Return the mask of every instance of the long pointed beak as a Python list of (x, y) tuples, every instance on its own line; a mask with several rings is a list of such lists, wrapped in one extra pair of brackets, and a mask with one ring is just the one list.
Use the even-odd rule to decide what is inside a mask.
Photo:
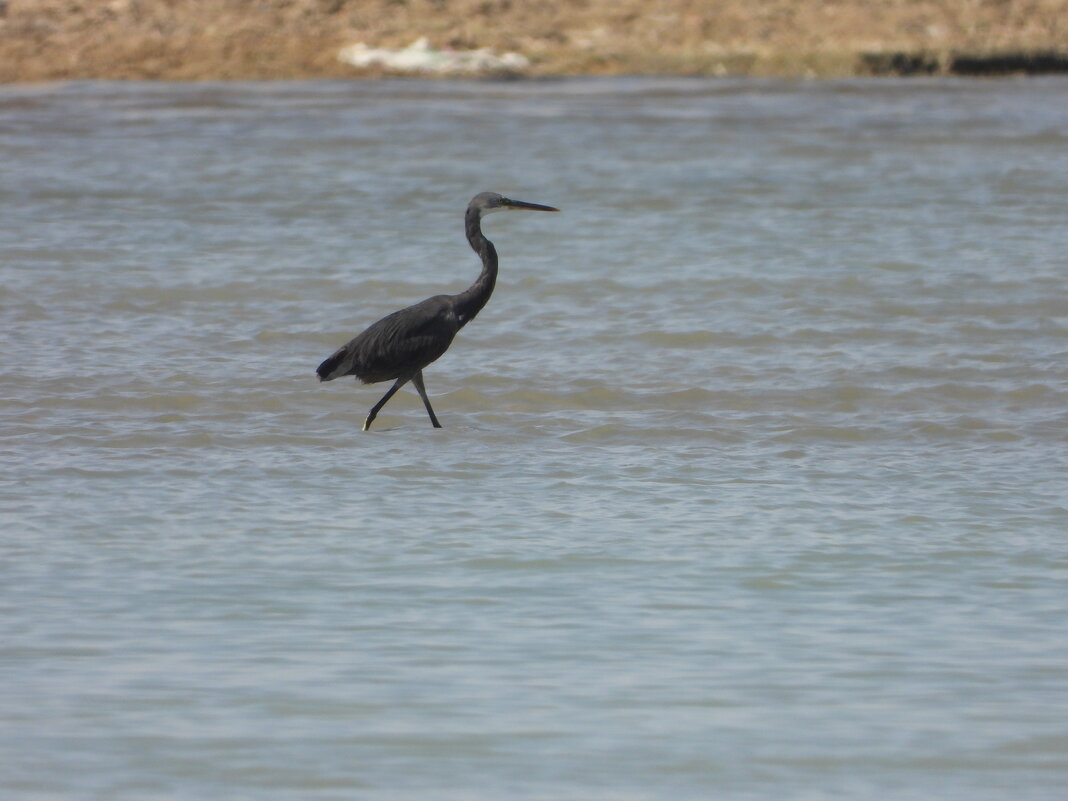
[(557, 212), (560, 210), (550, 206), (525, 202), (516, 200), (506, 199), (504, 202), (508, 209), (526, 210), (530, 210), (550, 212)]

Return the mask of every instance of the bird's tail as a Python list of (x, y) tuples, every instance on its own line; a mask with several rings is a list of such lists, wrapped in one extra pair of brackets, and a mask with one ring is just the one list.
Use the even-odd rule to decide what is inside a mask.
[(316, 371), (320, 381), (329, 381), (341, 374), (338, 370), (347, 355), (347, 349), (343, 347), (336, 352), (320, 364)]

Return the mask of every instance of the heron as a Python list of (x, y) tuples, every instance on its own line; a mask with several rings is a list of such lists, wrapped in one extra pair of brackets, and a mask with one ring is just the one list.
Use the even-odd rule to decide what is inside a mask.
[(426, 392), (422, 370), (446, 352), (458, 331), (474, 318), (487, 303), (493, 291), (498, 271), (498, 256), (494, 245), (482, 234), (481, 221), (486, 214), (507, 210), (560, 211), (554, 207), (510, 199), (494, 192), (481, 192), (470, 201), (465, 214), (465, 229), (467, 240), (482, 262), (481, 274), (467, 290), (455, 295), (437, 295), (383, 317), (340, 348), (319, 365), (316, 372), (321, 382), (349, 375), (366, 384), (394, 380), (393, 385), (371, 409), (363, 423), (362, 430), (367, 432), (379, 412), (398, 390), (411, 381), (423, 402), (433, 427), (441, 428)]

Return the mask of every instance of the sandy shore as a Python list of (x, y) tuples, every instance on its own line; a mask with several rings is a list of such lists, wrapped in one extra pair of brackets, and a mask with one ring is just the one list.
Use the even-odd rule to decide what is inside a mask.
[(359, 42), (375, 47), (403, 47), (425, 35), (433, 48), (481, 49), (522, 54), (529, 64), (518, 71), (532, 76), (628, 74), (810, 76), (1068, 71), (1068, 0), (721, 0), (542, 0), (168, 0), (0, 0), (0, 82), (88, 79), (294, 79), (374, 76), (388, 71), (380, 67), (355, 68), (338, 60), (340, 48)]

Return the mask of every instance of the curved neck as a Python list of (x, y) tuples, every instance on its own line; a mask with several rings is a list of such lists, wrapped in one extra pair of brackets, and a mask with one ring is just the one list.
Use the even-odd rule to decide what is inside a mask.
[(478, 278), (468, 289), (454, 297), (456, 313), (460, 321), (461, 327), (475, 317), (488, 301), (494, 289), (498, 268), (498, 258), (494, 245), (483, 235), (480, 225), (481, 213), (476, 211), (469, 211), (464, 219), (467, 238), (472, 248), (482, 260), (482, 270)]

